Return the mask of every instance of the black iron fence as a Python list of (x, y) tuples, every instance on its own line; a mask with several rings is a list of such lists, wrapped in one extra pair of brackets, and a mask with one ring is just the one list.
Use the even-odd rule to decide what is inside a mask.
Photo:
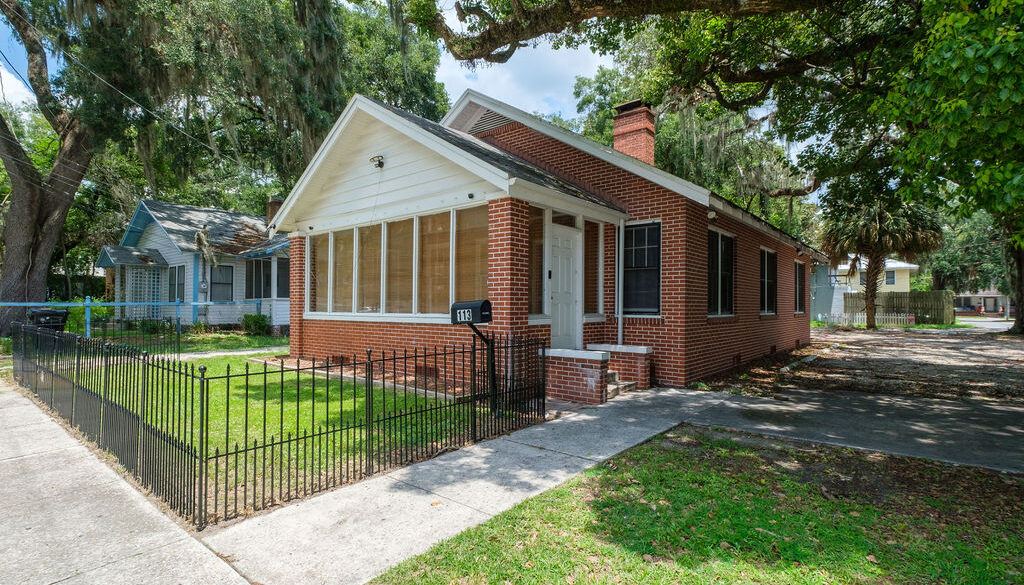
[(218, 372), (109, 342), (19, 323), (13, 330), (14, 378), (90, 439), (117, 457), (121, 465), (176, 512), (200, 528), (425, 459), (456, 448), (542, 421), (545, 414), (544, 342), (537, 338), (495, 337), (492, 377), (484, 344), (476, 342), (433, 349), (334, 357), (326, 360), (250, 360), (243, 368)]

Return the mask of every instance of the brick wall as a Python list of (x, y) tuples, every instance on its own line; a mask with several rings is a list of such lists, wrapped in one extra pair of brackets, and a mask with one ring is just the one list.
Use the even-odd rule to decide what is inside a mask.
[(547, 378), (546, 394), (548, 398), (554, 398), (594, 404), (605, 402), (607, 398), (607, 379), (608, 363), (607, 359), (586, 359), (570, 357), (548, 356), (546, 360)]
[(620, 380), (636, 382), (636, 390), (644, 390), (651, 387), (650, 375), (651, 371), (651, 354), (646, 354), (626, 352), (614, 352), (610, 352), (609, 369), (618, 373)]
[[(661, 315), (654, 317), (624, 317), (624, 344), (652, 347), (653, 382), (677, 386), (731, 367), (742, 362), (769, 354), (773, 347), (780, 352), (810, 341), (809, 314), (793, 314), (793, 262), (796, 256), (794, 247), (719, 212), (716, 227), (736, 234), (735, 318), (710, 318), (707, 314), (707, 207), (519, 124), (513, 123), (483, 133), (480, 137), (626, 208), (632, 220), (659, 220), (662, 225), (662, 284)], [(614, 229), (606, 229), (605, 250), (604, 340), (590, 328), (585, 328), (586, 343), (616, 343), (617, 323), (614, 314), (614, 292), (615, 240)], [(778, 252), (778, 314), (770, 317), (759, 315), (759, 248), (762, 244)]]

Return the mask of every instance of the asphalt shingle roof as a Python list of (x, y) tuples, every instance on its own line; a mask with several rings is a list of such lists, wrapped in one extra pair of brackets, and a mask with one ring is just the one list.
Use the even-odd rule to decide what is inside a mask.
[(239, 255), (250, 253), (255, 249), (270, 249), (287, 243), (287, 234), (278, 234), (271, 238), (267, 238), (267, 226), (265, 217), (211, 208), (205, 208), (146, 199), (143, 203), (170, 238), (183, 252), (196, 252), (195, 233), (207, 226), (210, 243), (214, 251), (222, 254)]
[(562, 192), (568, 195), (618, 211), (624, 210), (603, 198), (587, 191), (537, 166), (485, 142), (467, 133), (455, 130), (376, 100), (371, 100), (381, 106), (473, 156), (515, 177)]
[(123, 246), (107, 245), (102, 248), (100, 257), (102, 262), (104, 254), (109, 259), (112, 265), (145, 266), (166, 266), (167, 262), (157, 249), (146, 249)]

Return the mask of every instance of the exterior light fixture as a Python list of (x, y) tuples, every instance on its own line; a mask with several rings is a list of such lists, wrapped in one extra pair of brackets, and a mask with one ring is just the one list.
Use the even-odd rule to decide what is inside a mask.
[(709, 210), (707, 216), (709, 221), (714, 222), (717, 220), (717, 212), (713, 210)]
[(384, 168), (384, 157), (381, 155), (377, 155), (370, 158), (369, 161), (374, 167), (379, 168)]

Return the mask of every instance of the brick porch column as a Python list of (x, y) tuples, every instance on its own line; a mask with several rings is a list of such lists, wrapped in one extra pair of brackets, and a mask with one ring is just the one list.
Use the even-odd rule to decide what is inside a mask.
[(293, 357), (303, 356), (304, 343), (303, 332), (303, 310), (305, 303), (305, 260), (306, 254), (305, 250), (306, 238), (302, 237), (291, 237), (289, 249), (289, 303), (290, 347), (289, 354)]
[(529, 203), (515, 198), (503, 198), (490, 201), (488, 207), (489, 240), (488, 245), (488, 293), (493, 309), (493, 319), (490, 330), (496, 333), (507, 334), (525, 333), (528, 326), (528, 289)]

